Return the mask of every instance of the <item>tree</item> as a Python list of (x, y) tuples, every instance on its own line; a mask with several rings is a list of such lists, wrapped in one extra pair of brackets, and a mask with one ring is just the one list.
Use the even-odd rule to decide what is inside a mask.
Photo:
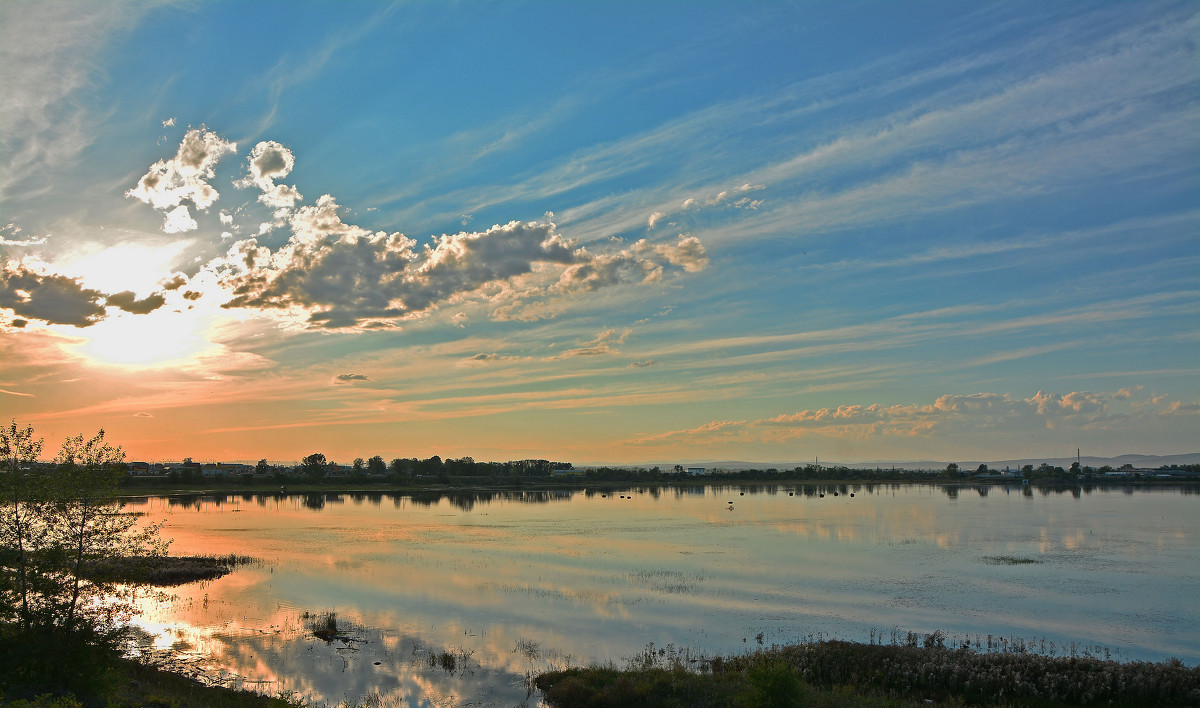
[(943, 473), (947, 476), (958, 476), (959, 472), (959, 467), (957, 463), (949, 463), (945, 469)]
[(976, 469), (977, 474), (986, 474), (989, 472), (989, 468), (987, 464), (983, 463), (978, 466), (977, 471)]
[(354, 459), (352, 465), (352, 471), (355, 476), (362, 476), (365, 472), (365, 462), (363, 458), (359, 457)]
[(34, 439), (32, 427), (19, 428), (15, 422), (0, 430), (0, 578), (0, 667), (15, 684), (76, 685), (97, 673), (96, 668), (116, 655), (116, 645), (123, 632), (120, 623), (133, 612), (131, 587), (105, 578), (95, 571), (141, 557), (165, 554), (166, 545), (158, 539), (159, 525), (139, 527), (136, 516), (122, 512), (116, 491), (123, 476), (124, 451), (105, 442), (103, 430), (88, 440), (79, 435), (65, 440), (52, 465), (37, 462), (44, 441)]
[(382, 476), (386, 474), (387, 470), (387, 465), (381, 456), (376, 455), (370, 458), (367, 463), (367, 470), (370, 475), (375, 476)]
[(9, 426), (0, 430), (0, 508), (0, 539), (4, 552), (3, 575), (0, 579), (0, 610), (4, 611), (0, 620), (6, 624), (17, 621), (24, 632), (31, 630), (30, 592), (30, 557), (39, 555), (45, 536), (40, 527), (46, 504), (44, 489), (40, 488), (45, 480), (33, 471), (43, 449), (43, 439), (34, 439), (31, 425), (21, 430), (13, 420)]
[(313, 478), (320, 479), (324, 477), (327, 471), (327, 461), (325, 455), (321, 453), (313, 453), (303, 458), (301, 466), (301, 472)]
[(269, 474), (271, 467), (265, 458), (259, 460), (255, 467), (255, 473), (261, 475)]

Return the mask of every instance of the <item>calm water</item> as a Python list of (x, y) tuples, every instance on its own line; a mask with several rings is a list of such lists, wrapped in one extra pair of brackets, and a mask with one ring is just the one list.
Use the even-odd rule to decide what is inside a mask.
[[(959, 489), (955, 495), (930, 486), (779, 486), (532, 494), (424, 499), (385, 495), (233, 496), (134, 500), (127, 507), (166, 522), (173, 555), (237, 553), (262, 560), (214, 582), (177, 587), (169, 597), (145, 597), (140, 625), (208, 676), (268, 693), (291, 692), (328, 705), (379, 693), (398, 706), (538, 704), (525, 688), (527, 675), (556, 667), (608, 661), (621, 665), (648, 645), (685, 647), (695, 653), (734, 653), (758, 646), (829, 637), (865, 641), (895, 633), (945, 631), (951, 641), (1020, 640), (1059, 654), (1086, 650), (1124, 660), (1179, 658), (1191, 666), (1200, 662), (1200, 496), (1175, 490), (1103, 490), (1044, 493), (1017, 488)], [(334, 611), (345, 639), (327, 643), (312, 636), (305, 616)]]

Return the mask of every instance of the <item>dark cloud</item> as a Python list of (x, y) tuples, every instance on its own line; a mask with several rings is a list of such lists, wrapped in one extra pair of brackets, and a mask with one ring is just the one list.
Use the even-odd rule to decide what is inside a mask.
[(570, 264), (578, 257), (550, 223), (513, 222), (484, 231), (442, 235), (418, 251), (415, 241), (400, 233), (372, 232), (342, 222), (335, 199), (326, 194), (314, 206), (302, 207), (291, 216), (292, 239), (275, 253), (247, 241), (236, 243), (225, 263), (235, 272), (224, 274), (224, 281), (235, 295), (224, 307), (278, 308), (303, 307), (311, 310), (310, 321), (331, 328), (357, 326), (373, 320), (388, 320), (422, 313), (459, 294), (472, 292), (486, 285), (530, 273), (539, 264)]
[(644, 368), (654, 366), (658, 363), (652, 359), (647, 360), (631, 362), (630, 366), (634, 368)]
[(186, 276), (182, 274), (177, 274), (169, 279), (163, 281), (159, 284), (165, 291), (173, 291), (178, 289), (187, 284), (188, 280)]
[(347, 383), (355, 381), (366, 381), (370, 380), (366, 375), (345, 373), (336, 376), (335, 379), (338, 383)]
[(0, 274), (0, 307), (6, 308), (22, 318), (38, 319), (49, 323), (87, 327), (103, 319), (105, 310), (101, 302), (105, 297), (103, 293), (82, 286), (76, 279), (58, 275), (37, 273), (22, 266), (9, 264)]
[(12, 319), (10, 325), (16, 328), (24, 328), (28, 323), (28, 321), (24, 319)]
[(165, 304), (165, 298), (160, 293), (155, 293), (141, 300), (137, 300), (135, 292), (128, 291), (107, 296), (106, 305), (117, 307), (124, 311), (134, 314), (148, 314)]

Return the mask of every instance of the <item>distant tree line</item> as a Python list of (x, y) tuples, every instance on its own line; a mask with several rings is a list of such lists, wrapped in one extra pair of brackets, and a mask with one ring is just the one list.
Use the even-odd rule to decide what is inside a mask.
[[(350, 480), (403, 484), (419, 480), (431, 480), (445, 485), (490, 483), (503, 484), (551, 478), (556, 471), (569, 471), (573, 480), (582, 482), (631, 483), (703, 482), (846, 481), (952, 481), (998, 475), (1005, 472), (1032, 482), (1063, 483), (1104, 476), (1111, 472), (1140, 473), (1130, 465), (1114, 468), (1107, 465), (1097, 468), (1073, 463), (1067, 468), (1044, 463), (1011, 470), (996, 470), (983, 463), (974, 469), (950, 462), (944, 469), (916, 469), (893, 467), (864, 468), (810, 463), (788, 468), (706, 469), (702, 475), (694, 475), (680, 464), (672, 468), (607, 466), (578, 469), (571, 462), (529, 459), (500, 462), (477, 462), (472, 457), (444, 458), (437, 455), (427, 458), (395, 458), (388, 462), (381, 456), (354, 459), (350, 465), (337, 464), (322, 453), (312, 453), (294, 465), (272, 465), (262, 458), (253, 468), (253, 474), (215, 475), (248, 483), (265, 478), (281, 483), (317, 483)], [(201, 466), (187, 458), (182, 464), (172, 469), (168, 476), (172, 482), (191, 483), (206, 478)], [(1177, 464), (1158, 468), (1162, 472), (1200, 474), (1200, 464)]]
[[(367, 459), (355, 458), (350, 466), (349, 477), (360, 479), (372, 478), (400, 482), (416, 478), (434, 478), (446, 481), (452, 478), (479, 478), (496, 477), (519, 478), (543, 478), (551, 476), (555, 470), (573, 470), (572, 463), (539, 459), (528, 459), (503, 462), (478, 462), (469, 457), (443, 459), (437, 455), (427, 458), (395, 458), (386, 463), (380, 455)], [(255, 465), (255, 474), (268, 475), (279, 481), (320, 481), (332, 476), (343, 475), (343, 468), (330, 460), (322, 453), (314, 453), (304, 457), (299, 464), (293, 467), (270, 465), (264, 458)]]

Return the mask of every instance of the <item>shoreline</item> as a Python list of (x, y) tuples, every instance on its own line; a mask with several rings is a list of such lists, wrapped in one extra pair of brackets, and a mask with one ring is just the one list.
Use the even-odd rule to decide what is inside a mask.
[(308, 482), (226, 481), (205, 483), (152, 482), (144, 483), (126, 481), (119, 489), (118, 497), (123, 499), (152, 496), (171, 497), (219, 494), (235, 495), (246, 494), (287, 495), (300, 494), (396, 494), (409, 496), (430, 494), (451, 495), (458, 493), (514, 493), (562, 491), (581, 492), (601, 492), (646, 489), (711, 487), (747, 489), (769, 487), (798, 489), (810, 486), (818, 487), (927, 486), (951, 489), (1003, 488), (1068, 491), (1074, 489), (1188, 489), (1200, 494), (1200, 478), (1109, 480), (1034, 480), (1026, 484), (1019, 480), (992, 479), (962, 480), (895, 478), (848, 479), (720, 479), (701, 480), (630, 480), (560, 481), (544, 480), (498, 483), (393, 483), (388, 481)]

